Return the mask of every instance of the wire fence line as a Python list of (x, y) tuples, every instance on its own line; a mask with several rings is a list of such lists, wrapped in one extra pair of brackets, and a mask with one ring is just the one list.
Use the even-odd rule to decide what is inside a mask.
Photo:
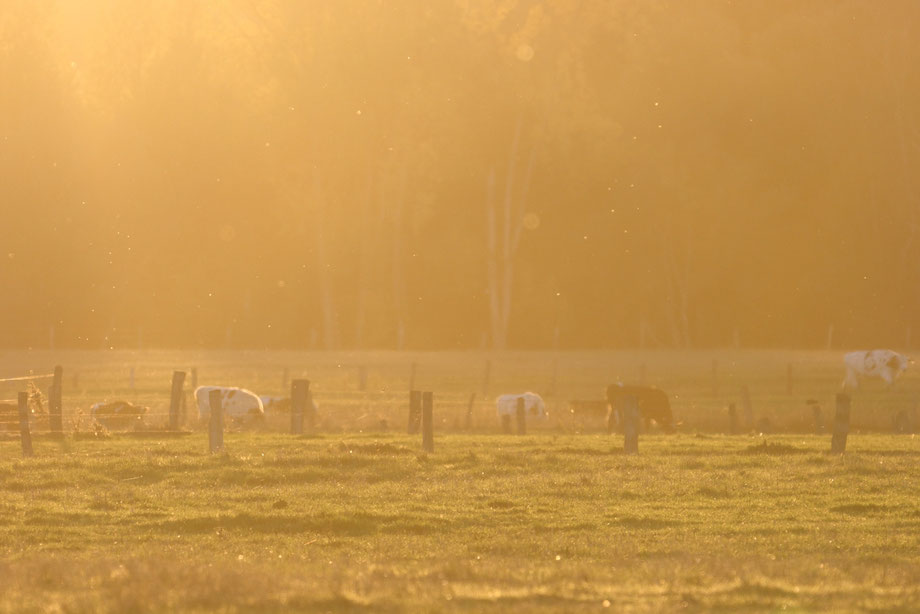
[(0, 383), (6, 382), (21, 381), (25, 381), (39, 379), (48, 379), (54, 377), (54, 372), (49, 374), (29, 375), (23, 376), (19, 376), (4, 378), (0, 378)]

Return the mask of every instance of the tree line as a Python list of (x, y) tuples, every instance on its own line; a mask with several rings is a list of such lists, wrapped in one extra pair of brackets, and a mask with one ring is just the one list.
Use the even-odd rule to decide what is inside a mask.
[(761, 346), (824, 347), (832, 325), (834, 345), (909, 345), (909, 331), (918, 321), (920, 90), (916, 2), (894, 1), (732, 3), (631, 0), (457, 0), (445, 3), (266, 0), (137, 3), (12, 0), (0, 12), (0, 195), (4, 233), (0, 279), (6, 291), (0, 346), (62, 347), (517, 348)]

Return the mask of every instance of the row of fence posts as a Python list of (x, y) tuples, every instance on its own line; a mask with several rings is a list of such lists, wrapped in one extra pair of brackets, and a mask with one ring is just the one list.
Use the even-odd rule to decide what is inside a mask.
[[(408, 434), (416, 434), (422, 429), (423, 449), (427, 452), (433, 452), (433, 393), (410, 390)], [(640, 413), (636, 396), (627, 396), (616, 399), (609, 398), (612, 410), (608, 420), (608, 430), (613, 431), (612, 421), (617, 414), (623, 420), (624, 449), (627, 454), (637, 454)], [(308, 379), (291, 380), (291, 434), (303, 434), (305, 416), (309, 432), (314, 429), (315, 418)], [(849, 429), (850, 397), (845, 393), (838, 393), (836, 399), (836, 411), (833, 431), (831, 452), (844, 453)], [(52, 434), (63, 434), (62, 421), (62, 388), (63, 368), (56, 365), (49, 393), (49, 426)], [(209, 448), (213, 452), (223, 448), (224, 419), (220, 390), (210, 392)], [(169, 416), (169, 429), (176, 432), (179, 428), (180, 411), (184, 409), (184, 384), (186, 372), (174, 370), (171, 390)], [(24, 456), (32, 456), (33, 452), (29, 422), (28, 392), (19, 392), (18, 400), (22, 449)], [(515, 413), (518, 435), (526, 434), (526, 412), (524, 398), (518, 398)], [(752, 419), (749, 391), (745, 385), (742, 389), (742, 400), (750, 423)], [(737, 433), (737, 416), (735, 404), (729, 404), (730, 432)], [(470, 397), (466, 415), (466, 425), (470, 428), (476, 393)], [(511, 433), (511, 415), (502, 415), (502, 428), (504, 433)], [(197, 369), (192, 368), (192, 385), (197, 388)], [(812, 411), (821, 412), (815, 405)]]
[[(624, 450), (626, 454), (638, 454), (638, 438), (640, 415), (637, 398), (633, 396), (625, 396), (617, 398), (608, 397), (611, 407), (611, 411), (608, 417), (608, 432), (613, 432), (615, 416), (619, 415), (622, 421), (624, 437)], [(831, 452), (841, 454), (845, 452), (846, 444), (849, 431), (851, 400), (849, 394), (839, 392), (836, 396), (836, 407), (831, 445)], [(729, 413), (732, 434), (737, 433), (737, 418), (735, 404), (729, 404)], [(510, 424), (504, 431), (510, 433)], [(821, 412), (815, 405), (814, 410)], [(523, 401), (519, 400), (519, 409)]]

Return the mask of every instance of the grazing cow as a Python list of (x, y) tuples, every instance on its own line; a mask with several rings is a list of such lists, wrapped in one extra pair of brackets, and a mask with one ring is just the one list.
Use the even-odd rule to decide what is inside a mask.
[(124, 401), (117, 401), (106, 403), (97, 403), (91, 406), (90, 411), (91, 416), (100, 424), (108, 428), (124, 428), (132, 425), (139, 426), (143, 425), (143, 417), (147, 412), (149, 408), (140, 406)]
[[(279, 397), (264, 395), (260, 395), (260, 400), (262, 401), (265, 412), (282, 413), (290, 413), (292, 409), (292, 400), (288, 397)], [(314, 412), (318, 411), (318, 407), (311, 395), (308, 398), (307, 411), (312, 410)]]
[(522, 394), (507, 394), (499, 396), (496, 400), (497, 412), (500, 417), (505, 415), (516, 416), (517, 406), (517, 402), (519, 398), (523, 398), (525, 411), (528, 418), (548, 419), (548, 416), (543, 399), (538, 394), (530, 392), (526, 392)]
[(619, 406), (621, 400), (627, 396), (636, 396), (640, 415), (644, 421), (646, 429), (650, 428), (650, 424), (653, 419), (664, 431), (670, 433), (674, 431), (673, 415), (667, 395), (659, 389), (653, 387), (616, 384), (608, 387), (607, 392), (608, 401), (611, 407), (611, 417), (615, 418), (616, 423), (620, 423)]
[(259, 396), (248, 390), (235, 387), (200, 386), (194, 391), (200, 419), (208, 419), (210, 415), (210, 391), (219, 390), (221, 394), (221, 405), (224, 415), (228, 418), (244, 418), (252, 416), (260, 418), (264, 416), (264, 406)]
[(846, 367), (846, 375), (842, 388), (857, 388), (862, 377), (880, 377), (889, 386), (903, 373), (912, 361), (907, 357), (891, 350), (880, 349), (876, 350), (848, 352), (843, 356)]

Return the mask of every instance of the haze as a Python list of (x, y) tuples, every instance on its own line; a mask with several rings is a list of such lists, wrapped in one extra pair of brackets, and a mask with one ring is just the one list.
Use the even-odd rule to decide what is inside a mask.
[(919, 3), (912, 1), (532, 1), (376, 2), (228, 1), (5, 0), (0, 8), (0, 281), (4, 290), (0, 344), (5, 347), (431, 348), (742, 347), (904, 347), (918, 327), (920, 242), (920, 73)]

